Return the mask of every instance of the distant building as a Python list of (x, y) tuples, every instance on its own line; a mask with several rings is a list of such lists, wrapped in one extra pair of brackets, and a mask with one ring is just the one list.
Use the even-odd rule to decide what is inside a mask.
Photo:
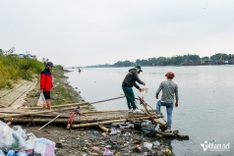
[(18, 54), (18, 57), (21, 58), (25, 58), (25, 54)]
[(36, 55), (26, 54), (18, 54), (18, 57), (21, 58), (25, 58), (36, 59)]
[(234, 57), (233, 57), (229, 59), (229, 63), (232, 64), (234, 64)]
[(229, 61), (227, 60), (223, 62), (225, 63), (223, 64), (229, 64)]

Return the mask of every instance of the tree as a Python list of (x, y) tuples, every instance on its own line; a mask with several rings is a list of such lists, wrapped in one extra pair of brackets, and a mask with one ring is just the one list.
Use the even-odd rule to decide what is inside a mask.
[(219, 53), (211, 56), (211, 60), (216, 61), (223, 61), (228, 59), (229, 57), (227, 54), (223, 53)]
[(169, 58), (164, 57), (160, 57), (157, 59), (157, 63), (155, 64), (159, 65), (163, 65), (164, 66), (169, 64)]
[(0, 50), (0, 55), (3, 55), (4, 53), (4, 52), (1, 48)]
[(206, 61), (210, 60), (211, 59), (207, 56), (203, 57), (202, 56), (201, 60)]
[(170, 65), (180, 65), (181, 63), (182, 61), (183, 63), (183, 56), (173, 56), (175, 57), (171, 57), (169, 61), (170, 63)]
[(136, 65), (145, 66), (146, 66), (150, 65), (149, 61), (145, 59), (139, 60), (141, 59), (137, 59), (136, 61)]
[(151, 66), (152, 66), (156, 65), (157, 59), (158, 58), (152, 57), (154, 58), (149, 58), (148, 61), (150, 63), (147, 63)]
[(7, 50), (2, 54), (8, 55), (13, 54), (15, 51), (15, 47), (14, 46), (8, 50)]
[(127, 60), (125, 61), (119, 61), (113, 64), (114, 67), (124, 67), (133, 66), (134, 64), (134, 63)]
[(189, 55), (184, 55), (184, 61), (187, 60), (191, 61), (195, 63), (200, 63), (200, 56), (196, 55), (192, 55), (188, 54)]

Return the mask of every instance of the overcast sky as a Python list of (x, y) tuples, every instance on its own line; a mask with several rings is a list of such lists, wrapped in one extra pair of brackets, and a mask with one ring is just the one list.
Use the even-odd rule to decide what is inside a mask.
[(36, 55), (39, 60), (44, 56), (56, 64), (67, 66), (81, 66), (103, 64), (107, 63), (112, 64), (118, 61), (142, 59), (146, 59), (159, 56), (169, 57), (177, 55), (194, 54), (201, 56), (210, 56), (217, 53), (234, 53), (234, 0), (0, 0), (0, 49), (7, 50), (14, 46), (17, 53), (24, 53), (29, 50), (32, 55)]

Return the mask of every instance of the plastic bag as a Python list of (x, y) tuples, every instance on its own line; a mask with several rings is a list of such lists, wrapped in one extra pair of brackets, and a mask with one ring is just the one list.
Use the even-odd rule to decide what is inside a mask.
[(43, 93), (42, 91), (40, 94), (40, 96), (37, 102), (37, 106), (41, 106), (42, 107), (46, 105), (46, 101)]
[(0, 156), (5, 156), (5, 154), (1, 149), (0, 152)]
[(14, 126), (11, 128), (20, 136), (25, 140), (27, 139), (27, 137), (26, 130), (22, 129), (22, 127), (18, 125)]
[(0, 145), (1, 149), (7, 151), (11, 149), (17, 150), (20, 149), (25, 149), (26, 145), (26, 144), (23, 138), (20, 136), (12, 129), (6, 124), (4, 122), (0, 121)]
[(28, 133), (27, 136), (27, 138), (25, 142), (26, 144), (26, 150), (34, 149), (35, 145), (35, 140), (38, 138), (32, 133)]
[(109, 149), (105, 148), (103, 149), (106, 151), (103, 152), (103, 156), (114, 156), (114, 155)]

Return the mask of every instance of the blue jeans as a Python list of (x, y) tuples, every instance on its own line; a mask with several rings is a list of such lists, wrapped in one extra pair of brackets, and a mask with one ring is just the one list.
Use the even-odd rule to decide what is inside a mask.
[(161, 113), (161, 106), (166, 106), (167, 116), (167, 121), (168, 129), (171, 129), (172, 119), (173, 104), (173, 103), (162, 102), (160, 99), (156, 104), (156, 112), (157, 114)]

